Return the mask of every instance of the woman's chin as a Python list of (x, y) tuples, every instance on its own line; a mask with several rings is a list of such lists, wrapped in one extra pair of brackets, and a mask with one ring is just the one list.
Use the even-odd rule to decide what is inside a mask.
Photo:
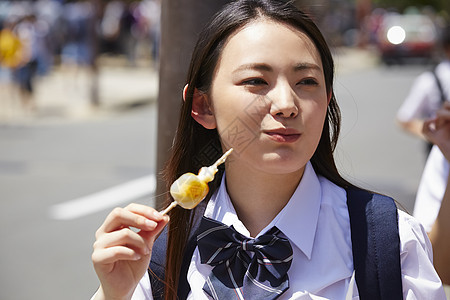
[(302, 160), (299, 155), (294, 155), (292, 154), (288, 155), (284, 153), (271, 153), (264, 155), (263, 160), (259, 166), (264, 169), (273, 174), (289, 174), (297, 172), (303, 170), (308, 160)]

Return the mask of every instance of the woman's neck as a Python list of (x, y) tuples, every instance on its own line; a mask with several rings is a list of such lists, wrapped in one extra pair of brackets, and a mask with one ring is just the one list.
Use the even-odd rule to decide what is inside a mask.
[(226, 171), (227, 190), (239, 218), (249, 231), (252, 237), (256, 236), (263, 228), (267, 226), (284, 207), (288, 202), (295, 191), (303, 175), (304, 168), (294, 173), (286, 174), (267, 174), (257, 170), (245, 169), (241, 167), (235, 168), (232, 166), (227, 166)]

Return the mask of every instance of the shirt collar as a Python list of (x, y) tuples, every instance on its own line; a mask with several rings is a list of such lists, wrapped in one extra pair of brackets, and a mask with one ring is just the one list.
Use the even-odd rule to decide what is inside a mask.
[[(307, 162), (303, 176), (296, 190), (290, 200), (278, 215), (260, 232), (263, 233), (275, 226), (282, 231), (285, 236), (293, 243), (310, 259), (312, 251), (318, 220), (321, 202), (321, 188), (319, 180), (310, 162)], [(249, 232), (238, 218), (226, 189), (225, 178), (225, 173), (220, 186), (211, 198), (204, 213), (205, 216), (221, 222), (229, 226), (233, 225), (236, 230), (249, 238)]]

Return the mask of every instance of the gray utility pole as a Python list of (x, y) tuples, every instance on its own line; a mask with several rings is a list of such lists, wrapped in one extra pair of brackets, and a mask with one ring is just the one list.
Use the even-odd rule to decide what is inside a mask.
[[(191, 56), (194, 47), (199, 33), (204, 24), (226, 3), (230, 2), (230, 0), (216, 0), (212, 1), (198, 0), (162, 0), (161, 19), (161, 38), (160, 59), (159, 82), (158, 111), (157, 156), (157, 183), (156, 196), (166, 192), (165, 184), (162, 180), (160, 173), (163, 169), (168, 159), (178, 121), (182, 92), (185, 82)], [(159, 198), (156, 204), (159, 208), (163, 199)]]

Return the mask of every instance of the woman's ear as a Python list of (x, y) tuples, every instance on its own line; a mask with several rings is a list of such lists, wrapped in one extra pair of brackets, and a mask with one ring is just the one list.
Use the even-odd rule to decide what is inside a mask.
[(332, 97), (333, 93), (331, 90), (327, 95), (327, 105), (329, 105)]
[(186, 95), (188, 87), (188, 84), (186, 84), (183, 89), (183, 100), (185, 103), (186, 99)]
[[(193, 95), (191, 115), (197, 122), (207, 129), (212, 129), (216, 128), (216, 122), (215, 117), (212, 110), (208, 96), (205, 93), (201, 92), (196, 88)], [(183, 99), (186, 100), (187, 84), (183, 91)]]

